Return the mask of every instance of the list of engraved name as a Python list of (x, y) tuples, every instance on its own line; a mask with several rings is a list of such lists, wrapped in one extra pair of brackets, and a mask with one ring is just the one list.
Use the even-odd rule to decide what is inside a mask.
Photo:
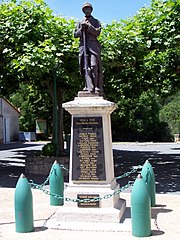
[(98, 151), (98, 146), (99, 144), (97, 140), (97, 136), (96, 132), (90, 132), (86, 131), (88, 132), (80, 132), (79, 135), (79, 140), (77, 143), (78, 147), (78, 151), (80, 163), (80, 175), (79, 180), (98, 180), (97, 171), (97, 161), (99, 150)]

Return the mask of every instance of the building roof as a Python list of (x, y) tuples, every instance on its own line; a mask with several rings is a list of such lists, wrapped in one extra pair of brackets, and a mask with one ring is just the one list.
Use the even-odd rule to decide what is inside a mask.
[(6, 102), (13, 108), (15, 109), (13, 110), (16, 110), (20, 115), (20, 112), (10, 101), (3, 97), (1, 98)]

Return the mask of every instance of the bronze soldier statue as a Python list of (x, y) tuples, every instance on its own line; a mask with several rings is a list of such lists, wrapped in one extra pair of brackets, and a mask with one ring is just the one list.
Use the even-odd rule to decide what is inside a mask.
[(101, 52), (101, 46), (97, 38), (100, 34), (101, 30), (101, 26), (100, 22), (91, 15), (93, 8), (91, 4), (89, 3), (85, 3), (82, 8), (83, 13), (84, 12), (85, 16), (82, 21), (78, 23), (77, 27), (74, 33), (74, 37), (79, 38), (80, 38), (79, 55), (79, 61), (80, 71), (81, 75), (85, 77), (85, 82), (86, 84), (84, 90), (93, 93), (97, 93), (100, 95), (102, 94), (103, 90), (102, 70), (100, 54)]

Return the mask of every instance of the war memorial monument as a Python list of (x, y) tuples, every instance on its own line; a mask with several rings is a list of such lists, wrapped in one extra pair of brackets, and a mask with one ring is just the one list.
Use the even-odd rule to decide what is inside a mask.
[[(64, 193), (64, 197), (68, 199), (89, 199), (93, 201), (72, 202), (74, 201), (65, 201), (65, 205), (59, 209), (57, 216), (57, 220), (61, 222), (82, 222), (119, 223), (126, 208), (126, 201), (120, 198), (119, 194), (113, 195), (114, 191), (120, 188), (114, 176), (114, 169), (112, 143), (111, 128), (111, 120), (110, 115), (116, 108), (116, 104), (105, 99), (103, 92), (103, 84), (101, 62), (100, 54), (101, 50), (100, 44), (97, 38), (100, 34), (101, 30), (101, 23), (91, 15), (93, 8), (90, 3), (84, 3), (82, 10), (85, 16), (82, 21), (78, 23), (73, 36), (80, 39), (79, 56), (79, 60), (80, 72), (85, 80), (85, 86), (83, 90), (79, 92), (77, 97), (72, 101), (63, 104), (63, 108), (71, 114), (72, 121), (71, 126), (71, 139), (70, 162), (69, 182), (66, 187)], [(104, 199), (108, 194), (113, 194), (110, 198)]]

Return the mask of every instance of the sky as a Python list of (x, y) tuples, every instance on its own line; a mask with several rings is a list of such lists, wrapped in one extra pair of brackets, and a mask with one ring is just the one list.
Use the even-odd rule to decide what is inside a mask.
[[(111, 23), (113, 19), (114, 20), (118, 21), (122, 19), (126, 19), (129, 17), (131, 17), (136, 14), (138, 10), (146, 5), (146, 6), (150, 6), (151, 0), (89, 0), (93, 7), (93, 11), (92, 15), (100, 21), (100, 22), (105, 23)], [(55, 14), (61, 15), (65, 17), (72, 18), (70, 17), (80, 20), (84, 15), (81, 9), (82, 9), (82, 5), (86, 2), (88, 1), (85, 0), (45, 0), (45, 1)]]

